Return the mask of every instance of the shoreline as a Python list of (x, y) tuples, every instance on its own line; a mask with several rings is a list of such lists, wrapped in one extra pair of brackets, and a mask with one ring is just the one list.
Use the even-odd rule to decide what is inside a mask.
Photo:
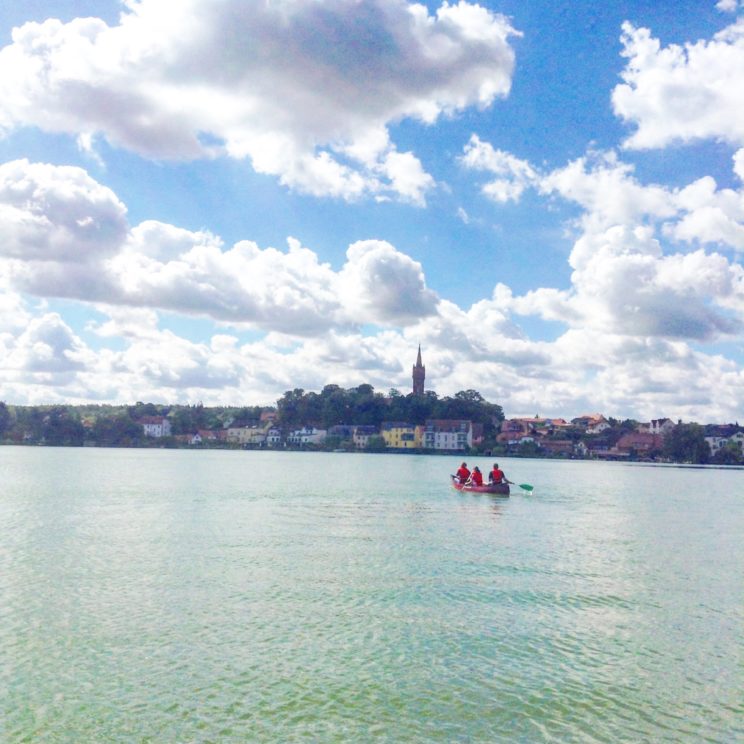
[(100, 445), (96, 444), (68, 445), (37, 443), (28, 442), (24, 443), (0, 441), (0, 447), (67, 449), (109, 450), (178, 451), (203, 452), (214, 451), (283, 453), (288, 454), (317, 454), (336, 455), (340, 454), (353, 455), (403, 455), (479, 459), (497, 458), (523, 461), (527, 460), (580, 463), (578, 462), (669, 468), (709, 470), (744, 470), (744, 464), (735, 464), (731, 465), (710, 463), (700, 464), (693, 463), (603, 458), (595, 458), (523, 455), (506, 453), (483, 453), (456, 451), (431, 451), (407, 449), (377, 451), (357, 450), (330, 450), (306, 448), (282, 448), (225, 446), (196, 446), (192, 445), (180, 446), (158, 445), (149, 446), (135, 445), (130, 446)]

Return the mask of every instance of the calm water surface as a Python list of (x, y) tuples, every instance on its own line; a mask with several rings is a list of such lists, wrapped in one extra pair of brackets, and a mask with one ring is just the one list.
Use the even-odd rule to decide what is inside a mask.
[(0, 740), (4, 742), (368, 742), (660, 742), (744, 742), (744, 472), (524, 460), (501, 461), (512, 480), (535, 484), (534, 496), (516, 492), (510, 499), (457, 494), (447, 484), (457, 458), (211, 451), (206, 452), (2, 447), (0, 451)]

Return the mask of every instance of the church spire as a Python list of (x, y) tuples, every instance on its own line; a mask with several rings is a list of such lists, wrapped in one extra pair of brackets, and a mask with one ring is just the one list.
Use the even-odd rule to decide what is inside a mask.
[(422, 363), (421, 352), (421, 347), (419, 343), (416, 363), (412, 368), (413, 390), (413, 395), (424, 395), (425, 367)]

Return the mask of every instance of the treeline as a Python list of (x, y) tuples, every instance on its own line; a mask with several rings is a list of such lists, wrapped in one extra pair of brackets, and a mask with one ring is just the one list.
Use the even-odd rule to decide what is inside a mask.
[(705, 428), (697, 423), (681, 424), (676, 425), (664, 439), (661, 455), (673, 462), (700, 464), (735, 465), (744, 463), (741, 448), (732, 442), (723, 447), (713, 454), (708, 443), (705, 438)]
[(392, 388), (387, 394), (376, 392), (371, 385), (365, 384), (345, 390), (337, 385), (327, 385), (318, 393), (297, 388), (284, 394), (274, 406), (231, 407), (194, 405), (167, 405), (139, 402), (133, 405), (79, 405), (15, 406), (0, 402), (0, 441), (75, 447), (90, 444), (105, 446), (161, 446), (168, 443), (145, 436), (141, 422), (144, 417), (164, 417), (168, 419), (173, 437), (203, 431), (257, 425), (263, 412), (276, 412), (276, 424), (285, 432), (308, 425), (326, 429), (339, 424), (371, 425), (377, 427), (384, 421), (402, 421), (413, 424), (423, 424), (428, 418), (465, 419), (482, 424), (486, 435), (494, 436), (504, 416), (501, 406), (488, 402), (475, 390), (460, 391), (453, 396), (440, 398), (433, 392), (426, 392), (423, 396), (405, 395)]
[(295, 427), (308, 424), (327, 429), (334, 425), (348, 424), (380, 426), (383, 421), (399, 421), (417, 425), (424, 424), (427, 419), (454, 419), (469, 420), (483, 425), (486, 435), (491, 434), (504, 418), (502, 406), (487, 402), (480, 393), (472, 389), (458, 392), (454, 396), (439, 398), (435, 392), (427, 391), (421, 396), (410, 394), (404, 395), (392, 388), (387, 394), (377, 393), (371, 385), (365, 384), (347, 390), (330, 383), (320, 393), (306, 392), (302, 389), (287, 391), (277, 403), (278, 423), (285, 427)]
[(206, 407), (202, 405), (163, 405), (139, 402), (129, 406), (103, 405), (86, 405), (10, 406), (0, 401), (0, 440), (15, 443), (46, 444), (56, 446), (81, 446), (85, 444), (104, 446), (162, 446), (164, 442), (145, 436), (141, 420), (148, 416), (168, 417), (173, 435), (190, 434), (203, 429), (220, 429), (234, 421), (238, 425), (245, 425), (259, 418), (263, 407)]

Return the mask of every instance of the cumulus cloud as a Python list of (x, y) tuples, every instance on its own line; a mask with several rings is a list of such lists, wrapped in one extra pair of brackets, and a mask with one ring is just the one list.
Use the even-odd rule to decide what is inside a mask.
[(466, 168), (479, 171), (485, 171), (497, 177), (482, 186), (482, 190), (485, 195), (494, 201), (502, 203), (513, 201), (518, 201), (525, 189), (535, 183), (538, 175), (528, 162), (517, 158), (513, 155), (504, 151), (495, 149), (488, 143), (481, 140), (477, 135), (473, 134), (464, 149), (464, 155), (459, 159)]
[[(683, 229), (685, 218), (714, 206), (735, 219), (737, 193), (702, 179), (679, 191), (644, 185), (612, 154), (595, 154), (550, 173), (531, 172), (538, 192), (578, 202), (585, 212), (570, 259), (574, 273), (570, 289), (542, 288), (516, 297), (506, 285), (496, 285), (491, 296), (464, 309), (437, 296), (427, 285), (422, 265), (388, 242), (368, 239), (351, 244), (339, 269), (320, 261), (316, 253), (293, 238), (284, 251), (243, 240), (229, 247), (209, 231), (190, 231), (154, 220), (128, 227), (125, 205), (83, 171), (17, 162), (3, 166), (0, 205), (26, 211), (41, 228), (20, 232), (16, 220), (0, 226), (0, 242), (10, 246), (0, 258), (0, 306), (10, 317), (0, 316), (0, 384), (5, 398), (20, 402), (53, 402), (57, 400), (151, 400), (232, 404), (273, 402), (279, 386), (318, 389), (330, 381), (347, 387), (370, 381), (378, 390), (408, 389), (413, 348), (423, 343), (431, 387), (444, 396), (472, 386), (516, 414), (596, 407), (646, 416), (667, 415), (689, 416), (730, 411), (743, 381), (738, 366), (722, 357), (694, 352), (691, 343), (740, 334), (744, 310), (744, 270), (723, 255), (700, 249), (670, 252), (663, 241), (702, 240), (668, 232)], [(41, 298), (66, 297), (91, 304), (104, 318), (87, 324), (88, 343), (56, 314), (22, 301), (21, 292)], [(224, 326), (197, 343), (161, 326), (161, 312), (208, 317)], [(564, 323), (567, 329), (556, 341), (531, 341), (514, 319), (533, 314)], [(72, 235), (94, 222), (100, 227), (79, 246)], [(264, 334), (247, 343), (240, 338), (246, 326)]]
[(0, 387), (5, 398), (19, 403), (152, 400), (162, 402), (203, 402), (208, 405), (265, 404), (275, 402), (281, 390), (299, 387), (315, 391), (331, 381), (346, 388), (367, 382), (385, 393), (391, 386), (407, 391), (416, 343), (423, 342), (428, 387), (445, 396), (473, 386), (491, 400), (500, 401), (511, 415), (532, 415), (536, 412), (564, 415), (593, 407), (648, 419), (662, 414), (689, 419), (727, 418), (738, 406), (744, 374), (731, 360), (695, 351), (684, 341), (614, 334), (588, 328), (572, 328), (553, 342), (532, 341), (523, 336), (508, 318), (509, 291), (501, 285), (492, 298), (465, 311), (448, 302), (430, 322), (402, 330), (382, 330), (373, 334), (334, 330), (285, 345), (271, 335), (246, 343), (232, 333), (217, 333), (199, 343), (160, 327), (158, 316), (150, 311), (102, 306), (97, 309), (109, 318), (88, 326), (98, 337), (119, 339), (115, 348), (90, 348), (55, 313), (32, 314), (26, 328), (0, 334)]
[[(631, 165), (622, 162), (614, 152), (592, 152), (556, 170), (544, 173), (513, 156), (496, 149), (474, 136), (466, 146), (462, 162), (469, 168), (497, 174), (507, 172), (520, 189), (529, 185), (545, 196), (558, 197), (581, 206), (582, 214), (570, 226), (579, 233), (568, 260), (573, 270), (570, 288), (540, 288), (515, 298), (507, 288), (497, 288), (493, 299), (502, 310), (520, 315), (536, 315), (546, 320), (562, 322), (573, 329), (584, 328), (621, 336), (707, 341), (740, 334), (744, 323), (741, 307), (744, 298), (743, 267), (718, 253), (707, 254), (701, 246), (711, 245), (744, 250), (744, 192), (718, 188), (713, 178), (705, 177), (679, 190), (638, 181)], [(686, 252), (692, 242), (696, 250)]]
[(744, 251), (744, 192), (739, 192), (729, 189), (717, 190), (715, 180), (705, 176), (677, 193), (677, 204), (685, 211), (679, 221), (665, 225), (665, 233), (680, 241), (720, 244), (730, 246), (740, 251)]
[(0, 332), (0, 388), (10, 394), (16, 389), (27, 391), (35, 389), (40, 390), (68, 389), (75, 386), (81, 374), (90, 366), (95, 364), (94, 356), (81, 340), (69, 327), (57, 313), (46, 313), (36, 316), (29, 316), (27, 327), (9, 332)]
[(384, 324), (408, 324), (423, 317), (433, 315), (436, 309), (437, 299), (436, 294), (427, 288), (422, 267), (408, 256), (398, 251), (386, 241), (367, 240), (353, 243), (347, 251), (347, 262), (339, 275), (341, 295), (349, 315), (363, 321)]
[(584, 211), (582, 221), (586, 230), (602, 230), (616, 224), (636, 223), (646, 217), (672, 217), (676, 212), (671, 192), (667, 188), (656, 185), (645, 185), (638, 182), (633, 175), (633, 167), (620, 161), (614, 151), (604, 152), (593, 152), (543, 176), (539, 185), (540, 191), (546, 194), (554, 193), (581, 206)]
[(81, 147), (91, 152), (95, 135), (152, 159), (190, 159), (224, 154), (250, 160), (255, 171), (273, 175), (289, 186), (313, 194), (346, 198), (390, 194), (420, 205), (434, 182), (412, 152), (399, 152), (389, 139), (388, 126), (407, 117), (427, 123), (470, 106), (484, 107), (509, 92), (515, 58), (508, 39), (516, 33), (505, 18), (464, 0), (452, 5), (444, 3), (431, 15), (424, 5), (399, 0), (256, 3), (248, 4), (234, 0), (185, 0), (176, 4), (142, 0), (128, 3), (118, 25), (110, 26), (96, 18), (26, 24), (14, 30), (12, 43), (0, 51), (0, 128), (7, 131), (22, 125), (75, 135)]
[(0, 243), (0, 256), (12, 257), (28, 260), (71, 262), (85, 262), (116, 251), (124, 240), (127, 228), (125, 207), (110, 190), (98, 183), (80, 168), (28, 163), (27, 159), (0, 164), (0, 221), (2, 236)]
[(740, 115), (744, 105), (744, 86), (740, 83), (744, 77), (744, 18), (717, 34), (712, 40), (665, 47), (644, 28), (637, 28), (626, 22), (623, 26), (622, 42), (624, 47), (623, 55), (629, 61), (621, 75), (624, 82), (615, 88), (612, 95), (613, 108), (617, 115), (637, 128), (625, 143), (627, 147), (638, 149), (662, 147), (672, 142), (683, 142), (711, 138), (741, 146), (744, 142), (744, 118)]
[(261, 247), (247, 239), (226, 247), (220, 238), (207, 231), (192, 231), (156, 221), (146, 221), (130, 229), (125, 220), (126, 209), (112, 193), (81, 170), (17, 161), (0, 167), (0, 213), (10, 217), (0, 225), (0, 278), (9, 289), (41, 297), (56, 297), (138, 309), (165, 310), (297, 336), (319, 334), (330, 328), (370, 324), (404, 327), (435, 313), (439, 297), (427, 288), (421, 265), (385, 241), (367, 240), (350, 245), (345, 263), (338, 272), (295, 239), (289, 239), (287, 251)]

